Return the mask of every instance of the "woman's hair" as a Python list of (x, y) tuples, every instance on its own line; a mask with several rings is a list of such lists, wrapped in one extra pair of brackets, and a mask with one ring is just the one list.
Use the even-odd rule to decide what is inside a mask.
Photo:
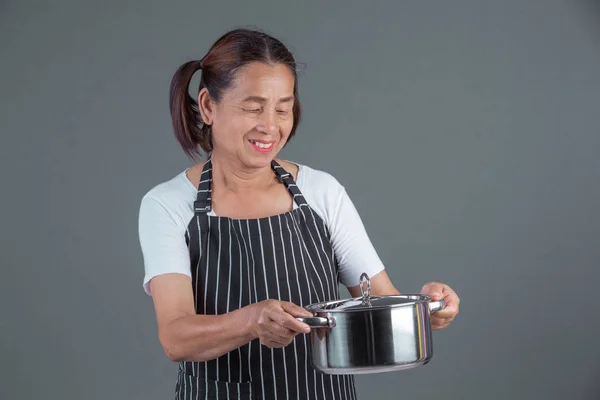
[(297, 65), (293, 56), (283, 43), (275, 38), (257, 30), (241, 29), (236, 29), (226, 33), (216, 41), (203, 58), (199, 60), (186, 62), (178, 68), (172, 79), (170, 87), (170, 109), (174, 133), (183, 150), (189, 157), (194, 158), (201, 155), (199, 148), (210, 154), (213, 148), (211, 130), (211, 126), (205, 124), (202, 120), (197, 101), (189, 95), (189, 87), (192, 77), (198, 70), (202, 70), (198, 92), (205, 86), (211, 98), (217, 103), (221, 100), (224, 92), (230, 88), (237, 72), (240, 68), (251, 62), (261, 62), (275, 64), (280, 63), (289, 67), (294, 77), (293, 125), (288, 140), (293, 137), (301, 118), (301, 107), (298, 97), (298, 82)]

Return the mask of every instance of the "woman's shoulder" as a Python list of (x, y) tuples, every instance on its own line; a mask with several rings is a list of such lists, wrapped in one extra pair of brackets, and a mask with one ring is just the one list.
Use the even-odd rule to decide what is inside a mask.
[(308, 204), (327, 224), (338, 214), (341, 203), (346, 194), (345, 188), (333, 174), (325, 170), (301, 163), (291, 162), (297, 166), (297, 176), (296, 183), (299, 189), (302, 193)]
[(188, 179), (186, 174), (188, 170), (186, 169), (169, 178), (154, 185), (143, 195), (143, 199), (151, 198), (163, 201), (172, 201), (184, 197), (186, 198), (195, 192), (192, 182)]
[(172, 220), (178, 225), (185, 226), (190, 213), (193, 213), (193, 202), (195, 199), (196, 189), (187, 177), (187, 169), (178, 173), (174, 176), (155, 185), (148, 190), (142, 197), (140, 207), (140, 217), (157, 218), (159, 213)]
[(343, 186), (337, 178), (329, 172), (303, 163), (293, 161), (283, 160), (280, 163), (283, 168), (293, 176), (299, 187), (303, 187), (321, 192), (327, 192), (343, 190)]

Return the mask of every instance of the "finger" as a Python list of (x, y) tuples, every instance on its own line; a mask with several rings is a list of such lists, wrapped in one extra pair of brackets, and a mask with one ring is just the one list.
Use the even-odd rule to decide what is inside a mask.
[(449, 318), (453, 318), (457, 313), (455, 310), (451, 309), (442, 309), (431, 314), (431, 317), (442, 318), (444, 319)]
[(445, 309), (449, 309), (455, 311), (457, 311), (459, 307), (459, 302), (458, 298), (454, 295), (448, 294), (446, 294), (443, 299), (445, 303)]
[(431, 325), (432, 329), (437, 329), (446, 327), (450, 325), (452, 321), (450, 320), (437, 320), (435, 321), (431, 321)]
[(459, 304), (456, 296), (451, 295), (447, 295), (444, 299), (445, 305), (443, 309), (434, 312), (434, 316), (435, 315), (442, 318), (450, 318), (454, 317), (458, 314), (459, 308)]
[(452, 321), (455, 317), (454, 315), (448, 316), (443, 316), (435, 314), (436, 315), (430, 315), (430, 320), (433, 321)]
[(443, 316), (445, 315), (439, 315), (438, 313), (434, 313), (436, 314), (430, 315), (430, 320), (437, 320), (435, 321), (441, 320), (445, 320), (452, 321), (455, 317), (455, 315)]
[(279, 348), (286, 347), (286, 344), (285, 344), (275, 341), (270, 340), (265, 338), (264, 341), (262, 338), (260, 341), (261, 344), (269, 348)]
[(444, 298), (442, 293), (437, 291), (429, 294), (431, 298), (432, 301), (438, 301), (443, 299)]
[(267, 325), (268, 332), (276, 336), (282, 340), (287, 340), (296, 336), (298, 332), (291, 330), (280, 324), (275, 321), (273, 321)]
[(453, 318), (436, 318), (432, 317), (430, 320), (430, 322), (432, 326), (449, 325), (453, 320)]
[[(291, 314), (287, 312), (281, 311), (273, 310), (270, 314), (270, 318), (277, 323), (282, 326), (295, 332), (300, 333), (309, 333), (311, 329), (307, 324), (299, 321)], [(309, 317), (313, 315), (309, 313)]]
[(312, 317), (313, 315), (311, 312), (293, 303), (289, 302), (282, 301), (280, 304), (283, 309), (294, 317)]
[(265, 345), (269, 347), (281, 347), (286, 345), (287, 341), (268, 332), (267, 332), (260, 336), (260, 342)]
[(439, 300), (443, 297), (444, 289), (444, 285), (440, 283), (436, 282), (429, 282), (422, 287), (421, 292), (423, 294), (430, 295), (433, 299), (435, 301)]
[(449, 318), (433, 318), (433, 316), (430, 320), (430, 323), (433, 325), (437, 325), (444, 324), (452, 322), (453, 319)]
[(288, 345), (292, 342), (293, 338), (288, 338), (280, 336), (274, 333), (269, 331), (264, 333), (261, 337), (261, 343), (263, 343), (269, 347), (284, 347)]
[(267, 340), (263, 342), (261, 341), (265, 346), (272, 348), (282, 348), (287, 346), (291, 343), (289, 342), (282, 342), (282, 341), (267, 339), (269, 340)]
[(450, 325), (448, 324), (441, 324), (439, 325), (432, 325), (432, 330), (441, 330), (446, 328)]
[(296, 318), (292, 317), (288, 314), (281, 318), (281, 320), (277, 321), (281, 326), (285, 328), (294, 332), (294, 334), (303, 333), (310, 333), (311, 329), (309, 325), (303, 322), (298, 321)]

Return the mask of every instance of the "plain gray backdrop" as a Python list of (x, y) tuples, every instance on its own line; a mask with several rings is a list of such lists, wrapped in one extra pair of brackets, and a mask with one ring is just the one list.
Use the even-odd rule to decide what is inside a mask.
[(402, 292), (417, 292), (427, 280), (449, 283), (461, 297), (461, 313), (448, 330), (434, 332), (434, 357), (429, 365), (406, 371), (357, 377), (360, 399), (600, 399), (600, 331), (598, 281), (600, 274), (600, 8), (597, 1), (520, 0), (354, 1), (110, 1), (5, 1), (0, 2), (0, 180), (1, 186), (0, 399), (173, 399), (176, 366), (165, 358), (158, 341), (152, 301), (142, 290), (143, 266), (137, 233), (138, 202), (149, 189), (190, 165), (172, 134), (168, 105), (169, 82), (176, 68), (185, 61), (200, 58), (219, 35), (235, 27), (257, 27), (283, 40), (305, 66), (300, 78), (300, 94), (305, 114), (297, 135), (281, 156), (331, 173), (347, 188), (393, 281)]

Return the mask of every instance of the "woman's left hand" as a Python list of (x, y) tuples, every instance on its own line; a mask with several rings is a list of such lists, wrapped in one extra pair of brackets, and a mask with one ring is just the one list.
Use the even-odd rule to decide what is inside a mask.
[(431, 313), (430, 319), (432, 330), (439, 330), (448, 327), (455, 318), (459, 312), (459, 306), (460, 300), (458, 296), (451, 287), (445, 284), (437, 282), (431, 282), (424, 285), (420, 293), (428, 295), (432, 297), (432, 301), (437, 301), (443, 299), (445, 302), (445, 307), (441, 310)]

